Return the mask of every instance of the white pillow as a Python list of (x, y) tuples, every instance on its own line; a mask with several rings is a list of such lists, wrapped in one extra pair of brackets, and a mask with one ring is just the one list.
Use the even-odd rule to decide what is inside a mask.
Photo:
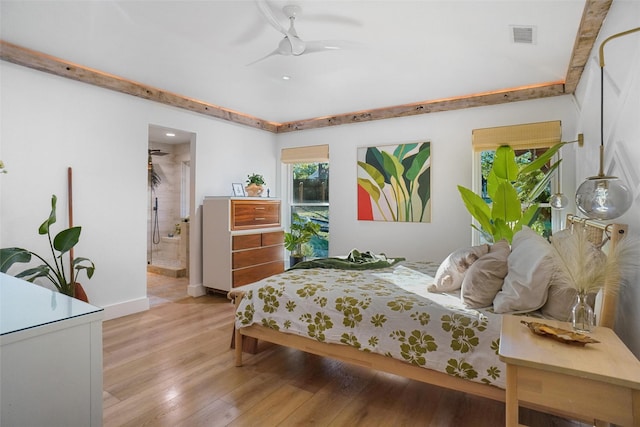
[(510, 247), (506, 239), (504, 239), (491, 246), (489, 253), (481, 257), (475, 262), (471, 266), (466, 273), (461, 286), (461, 298), (463, 303), (470, 308), (482, 308), (491, 306), (495, 296), (499, 292), (503, 285), (504, 279), (508, 272), (507, 260), (510, 253)]
[(453, 252), (442, 262), (437, 271), (435, 277), (435, 283), (428, 287), (428, 292), (451, 292), (460, 289), (465, 274), (468, 268), (478, 259), (489, 252), (489, 244), (482, 245), (459, 249)]
[(526, 226), (513, 237), (511, 253), (508, 258), (508, 272), (502, 288), (498, 293), (493, 301), (494, 311), (498, 313), (518, 313), (534, 311), (543, 306), (546, 302), (548, 289), (554, 270), (554, 265), (551, 245), (542, 237)]

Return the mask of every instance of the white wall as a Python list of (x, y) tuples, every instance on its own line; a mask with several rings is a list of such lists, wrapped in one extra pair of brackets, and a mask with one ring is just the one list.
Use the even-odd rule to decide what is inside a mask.
[[(472, 162), (471, 133), (473, 129), (561, 119), (563, 126), (563, 134), (567, 140), (575, 139), (575, 110), (570, 95), (548, 99), (430, 114), (296, 132), (278, 135), (278, 146), (283, 147), (329, 144), (330, 172), (330, 255), (343, 254), (354, 248), (382, 252), (390, 256), (401, 256), (413, 260), (442, 260), (453, 250), (471, 244), (471, 218), (460, 199), (457, 184), (471, 188), (471, 172)], [(388, 223), (357, 220), (356, 195), (356, 153), (358, 147), (420, 141), (431, 140), (432, 169), (431, 184), (432, 216), (431, 223)], [(565, 177), (573, 175), (573, 163), (568, 161)]]
[[(605, 174), (612, 174), (624, 179), (634, 195), (634, 201), (630, 211), (614, 221), (629, 224), (629, 235), (633, 238), (640, 238), (640, 152), (640, 31), (608, 42), (605, 47), (604, 119), (605, 145)], [(640, 1), (616, 0), (612, 5), (576, 92), (576, 104), (579, 109), (578, 129), (585, 134), (585, 148), (574, 148), (577, 165), (576, 176), (578, 184), (587, 176), (597, 175), (599, 169), (600, 119), (600, 69), (598, 59), (598, 48), (604, 39), (614, 34), (640, 26)], [(640, 356), (640, 275), (636, 275), (628, 286), (623, 287), (619, 296), (620, 304), (615, 330), (637, 357)]]
[(205, 195), (230, 195), (232, 182), (244, 182), (246, 175), (254, 171), (264, 174), (267, 182), (275, 182), (277, 159), (274, 134), (221, 121), (25, 68), (2, 61), (0, 65), (1, 121), (0, 155), (10, 173), (0, 176), (0, 247), (21, 246), (47, 255), (47, 239), (37, 234), (38, 227), (49, 214), (51, 194), (58, 195), (58, 223), (67, 226), (67, 167), (73, 167), (74, 224), (83, 226), (80, 242), (75, 249), (75, 255), (91, 258), (96, 263), (96, 274), (90, 281), (80, 276), (91, 302), (106, 309), (107, 319), (145, 309), (149, 306), (146, 294), (147, 170), (148, 124), (155, 124), (196, 133), (196, 141), (192, 145), (192, 176), (196, 185), (192, 194), (193, 212), (191, 216), (191, 282), (195, 290), (201, 282), (201, 219), (199, 207)]

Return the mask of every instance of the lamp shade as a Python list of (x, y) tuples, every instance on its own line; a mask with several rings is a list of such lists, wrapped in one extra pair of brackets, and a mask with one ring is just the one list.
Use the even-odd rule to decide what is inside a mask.
[(618, 177), (600, 176), (594, 176), (586, 179), (579, 187), (576, 193), (576, 204), (579, 210), (588, 218), (602, 220), (609, 220), (617, 218), (625, 213), (630, 207), (632, 203), (631, 193)]

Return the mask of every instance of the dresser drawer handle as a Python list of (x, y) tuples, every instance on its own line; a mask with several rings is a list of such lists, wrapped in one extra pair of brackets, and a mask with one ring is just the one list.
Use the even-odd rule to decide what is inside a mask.
[(258, 210), (264, 210), (267, 208), (263, 207), (256, 207), (253, 209)]
[(254, 220), (258, 221), (265, 220), (267, 219), (264, 217), (255, 217)]

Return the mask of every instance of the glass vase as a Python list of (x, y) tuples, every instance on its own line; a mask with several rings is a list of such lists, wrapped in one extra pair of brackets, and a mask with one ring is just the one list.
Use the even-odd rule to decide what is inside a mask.
[(591, 332), (595, 324), (595, 320), (594, 311), (587, 301), (587, 296), (586, 292), (578, 292), (576, 303), (573, 305), (571, 313), (572, 323), (573, 329), (578, 332)]

